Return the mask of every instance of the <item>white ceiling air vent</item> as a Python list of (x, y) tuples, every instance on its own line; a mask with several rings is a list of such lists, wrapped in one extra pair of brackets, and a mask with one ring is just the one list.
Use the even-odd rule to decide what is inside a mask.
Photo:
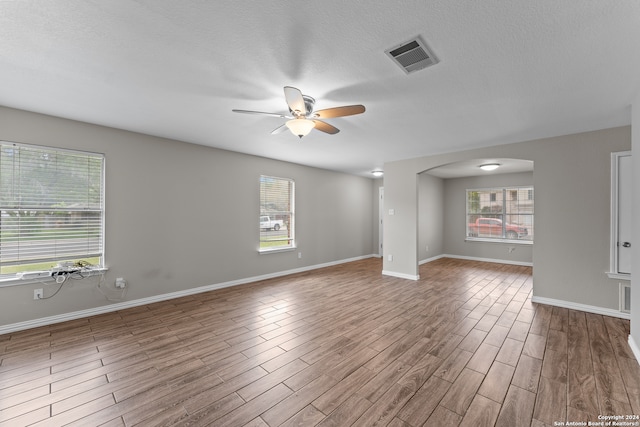
[(434, 55), (429, 50), (421, 39), (416, 38), (384, 52), (408, 74), (422, 69), (437, 63), (438, 61)]

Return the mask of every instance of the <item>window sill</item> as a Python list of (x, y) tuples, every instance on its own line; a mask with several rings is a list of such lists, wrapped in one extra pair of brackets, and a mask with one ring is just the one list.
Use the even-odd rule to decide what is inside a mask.
[(285, 252), (289, 252), (294, 251), (298, 248), (295, 246), (291, 246), (293, 247), (279, 248), (271, 248), (259, 249), (258, 252), (260, 254), (267, 254)]
[(610, 272), (606, 272), (607, 276), (611, 279), (621, 280), (625, 280), (630, 281), (631, 279), (631, 274), (626, 273)]
[(509, 239), (498, 239), (486, 238), (466, 237), (465, 240), (467, 242), (472, 242), (495, 243), (510, 244), (525, 245), (533, 245), (534, 242), (531, 240), (523, 240), (517, 239), (513, 240)]
[[(51, 283), (52, 284), (56, 283), (56, 279), (52, 276), (47, 276), (40, 278), (24, 279), (16, 277), (8, 277), (0, 279), (0, 288), (34, 284), (47, 284)], [(109, 269), (106, 267), (99, 267), (84, 271), (81, 272), (84, 278), (100, 275), (105, 273)]]

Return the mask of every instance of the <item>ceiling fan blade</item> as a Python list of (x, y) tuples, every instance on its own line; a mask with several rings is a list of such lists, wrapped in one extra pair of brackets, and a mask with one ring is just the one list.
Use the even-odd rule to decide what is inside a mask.
[(337, 128), (325, 122), (318, 120), (313, 120), (316, 129), (329, 134), (335, 134), (339, 132), (341, 131)]
[(286, 123), (278, 127), (271, 132), (271, 134), (278, 134), (283, 132), (287, 130), (288, 130)]
[(281, 118), (290, 118), (292, 117), (279, 113), (273, 113), (256, 111), (246, 110), (232, 109), (232, 112), (250, 114), (264, 115)]
[(305, 116), (306, 114), (306, 110), (304, 100), (302, 94), (300, 90), (296, 88), (288, 86), (285, 86), (284, 89), (285, 98), (290, 110), (291, 110), (296, 117), (300, 115)]
[(320, 118), (324, 119), (328, 118), (341, 117), (358, 114), (364, 113), (366, 108), (362, 105), (351, 105), (349, 106), (337, 107), (315, 111), (313, 114), (313, 118)]

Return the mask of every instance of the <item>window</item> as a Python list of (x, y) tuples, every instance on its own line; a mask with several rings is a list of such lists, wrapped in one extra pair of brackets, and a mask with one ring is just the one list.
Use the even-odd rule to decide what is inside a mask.
[(264, 252), (295, 247), (294, 232), (294, 181), (290, 179), (265, 176), (260, 176), (260, 203), (259, 224), (260, 234), (259, 251)]
[(15, 273), (20, 272), (48, 269), (60, 262), (76, 262), (82, 260), (102, 267), (103, 261), (104, 179), (104, 155), (17, 144), (0, 141), (0, 275), (13, 278)]
[(533, 187), (509, 187), (507, 188), (475, 189), (466, 190), (467, 199), (466, 206), (466, 234), (468, 240), (502, 240), (526, 242), (532, 242), (534, 235), (534, 212)]

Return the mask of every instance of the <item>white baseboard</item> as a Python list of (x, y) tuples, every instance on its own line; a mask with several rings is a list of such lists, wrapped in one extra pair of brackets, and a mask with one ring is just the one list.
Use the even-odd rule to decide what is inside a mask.
[(5, 325), (0, 325), (0, 335), (14, 332), (63, 322), (116, 311), (163, 301), (210, 291), (289, 275), (318, 269), (375, 257), (376, 255), (368, 255), (341, 260), (294, 269), (236, 280), (210, 285), (173, 292), (129, 301), (116, 303), (99, 307), (67, 313), (21, 322)]
[(444, 254), (439, 257), (442, 258), (450, 258), (466, 260), (494, 263), (513, 265), (534, 267), (532, 262), (523, 262), (510, 260), (496, 259), (475, 257), (455, 255), (448, 254)]
[[(418, 264), (421, 265), (432, 262), (438, 260), (442, 258), (450, 258), (466, 260), (485, 262), (504, 264), (526, 266), (533, 266), (533, 263), (529, 262), (520, 262), (508, 260), (501, 260), (495, 259), (474, 257), (454, 255), (448, 254), (441, 254), (439, 255), (422, 260), (420, 260)], [(396, 277), (405, 278), (413, 280), (419, 280), (419, 275), (415, 276), (406, 275), (401, 273), (396, 273), (388, 271), (383, 270), (382, 274), (391, 276)]]
[(382, 273), (384, 275), (405, 279), (412, 280), (416, 281), (420, 279), (420, 275), (412, 275), (385, 270), (383, 270)]
[(537, 303), (565, 308), (587, 312), (597, 314), (626, 319), (630, 319), (630, 314), (622, 312), (618, 310), (595, 306), (572, 302), (536, 296), (531, 297), (531, 302)]
[(446, 255), (440, 255), (419, 261), (419, 265), (421, 265), (438, 260), (439, 259), (447, 257)]
[(640, 363), (640, 348), (633, 338), (633, 336), (629, 335), (628, 340), (629, 345), (638, 363)]

